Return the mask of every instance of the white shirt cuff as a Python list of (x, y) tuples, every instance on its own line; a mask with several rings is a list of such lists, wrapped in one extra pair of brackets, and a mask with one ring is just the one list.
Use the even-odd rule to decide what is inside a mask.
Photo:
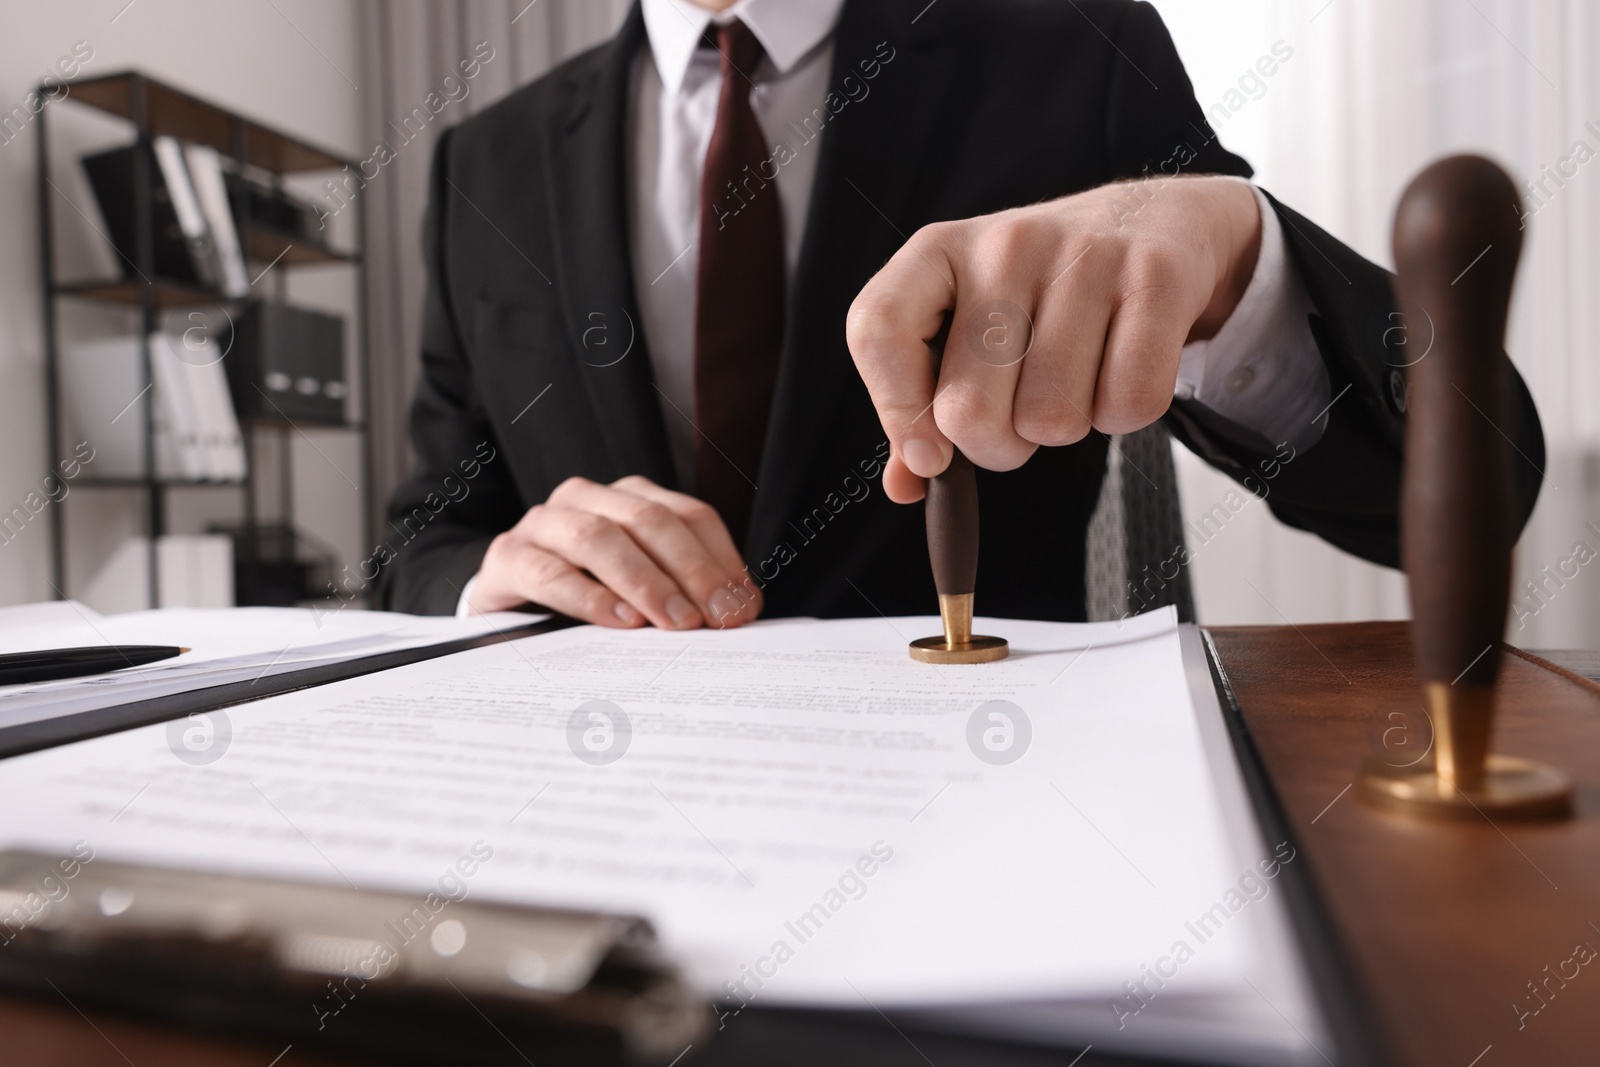
[(470, 596), (476, 580), (476, 574), (463, 585), (460, 593), (455, 613), (456, 618), (469, 618), (473, 613), (470, 603)]
[(1326, 426), (1331, 387), (1325, 365), (1310, 331), (1307, 316), (1314, 310), (1293, 262), (1288, 256), (1278, 216), (1263, 193), (1253, 186), (1261, 216), (1261, 245), (1254, 274), (1239, 304), (1214, 337), (1183, 346), (1174, 394), (1177, 399), (1193, 400), (1228, 420), (1258, 434), (1274, 445), (1286, 443), (1301, 452), (1318, 442)]

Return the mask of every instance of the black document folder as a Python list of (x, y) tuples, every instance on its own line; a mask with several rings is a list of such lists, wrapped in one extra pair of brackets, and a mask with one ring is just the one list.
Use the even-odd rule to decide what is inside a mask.
[(136, 167), (147, 166), (150, 186), (152, 261), (156, 277), (209, 289), (217, 287), (218, 279), (212, 260), (214, 255), (205, 242), (186, 238), (162, 170), (148, 145), (132, 145), (86, 157), (82, 161), (104, 219), (124, 277), (138, 277)]

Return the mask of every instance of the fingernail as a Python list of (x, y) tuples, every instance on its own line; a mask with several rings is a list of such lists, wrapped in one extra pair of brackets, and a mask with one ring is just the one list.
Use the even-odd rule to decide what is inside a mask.
[(624, 623), (631, 626), (639, 624), (644, 617), (627, 602), (619, 601), (614, 605), (614, 614)]
[(933, 441), (917, 438), (906, 440), (902, 450), (903, 460), (912, 473), (920, 477), (932, 477), (941, 472), (947, 464), (949, 459), (942, 447)]
[(679, 594), (673, 594), (666, 602), (666, 610), (674, 625), (681, 628), (694, 625), (698, 614), (692, 603), (686, 598)]
[(723, 625), (730, 619), (740, 613), (744, 605), (736, 595), (725, 589), (720, 589), (710, 597), (708, 605), (708, 616), (713, 624), (719, 626)]

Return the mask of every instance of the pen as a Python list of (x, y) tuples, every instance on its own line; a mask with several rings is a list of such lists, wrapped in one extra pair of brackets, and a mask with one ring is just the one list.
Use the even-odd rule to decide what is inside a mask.
[(52, 650), (44, 650), (0, 655), (0, 685), (11, 685), (83, 676), (145, 665), (188, 652), (188, 648), (173, 646), (116, 646), (108, 645)]

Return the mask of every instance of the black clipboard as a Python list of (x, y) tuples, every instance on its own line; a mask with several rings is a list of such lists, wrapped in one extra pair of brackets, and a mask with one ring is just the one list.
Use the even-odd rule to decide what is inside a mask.
[[(837, 1067), (893, 1062), (924, 1063), (929, 1052), (940, 1052), (937, 1062), (1031, 1065), (1057, 1061), (1062, 1047), (949, 1032), (903, 1012), (757, 1007), (738, 1013), (722, 1013), (703, 1000), (683, 1016), (698, 1014), (705, 1024), (669, 1060), (683, 1067), (749, 1062), (753, 1054), (770, 1063), (810, 1062), (821, 1056)], [(414, 995), (368, 1014), (386, 1020), (373, 1027), (349, 1025), (326, 1046), (367, 1059), (376, 1054), (400, 1063), (523, 1063), (522, 1047), (546, 1053), (537, 1063), (582, 1064), (652, 1062), (655, 1057), (627, 1044), (614, 1029), (596, 1041), (596, 1031), (575, 1031), (557, 1014), (513, 1010), (496, 1020), (475, 1007), (466, 1013)], [(239, 683), (0, 729), (0, 758), (220, 708), (576, 625), (573, 620), (556, 616), (516, 629), (294, 672), (252, 683)], [(1387, 1063), (1347, 962), (1331, 934), (1325, 907), (1302, 865), (1287, 873), (1290, 913), (1343, 1062), (1353, 1053), (1362, 1062)], [(1210, 637), (1201, 629), (1205, 660), (1254, 813), (1264, 830), (1289, 837), (1281, 809)], [(126, 981), (94, 1001), (193, 1026), (262, 1035), (285, 1033), (280, 1004), (174, 1013), (171, 998), (150, 998), (147, 987), (130, 989)], [(1081, 1067), (1103, 1064), (1157, 1067), (1157, 1060), (1104, 1059), (1098, 1050), (1085, 1049)], [(7, 969), (0, 949), (0, 986), (30, 988)], [(462, 1037), (475, 1025), (478, 1031), (499, 1035), (478, 1046)], [(426, 1017), (432, 1036), (413, 1034), (420, 1017)], [(508, 1042), (506, 1024), (515, 1029), (522, 1042)], [(297, 1010), (312, 1018), (309, 1004), (296, 1001)], [(303, 1047), (318, 1047), (313, 1034)]]
[(508, 906), (432, 893), (414, 894), (121, 863), (95, 857), (91, 851), (62, 857), (23, 851), (0, 852), (0, 987), (202, 1028), (247, 1033), (315, 1051), (410, 1063), (493, 1062), (510, 1046), (539, 1063), (667, 1064), (700, 1039), (713, 1020), (708, 1003), (692, 991), (658, 949), (650, 923), (639, 917), (574, 910)]

